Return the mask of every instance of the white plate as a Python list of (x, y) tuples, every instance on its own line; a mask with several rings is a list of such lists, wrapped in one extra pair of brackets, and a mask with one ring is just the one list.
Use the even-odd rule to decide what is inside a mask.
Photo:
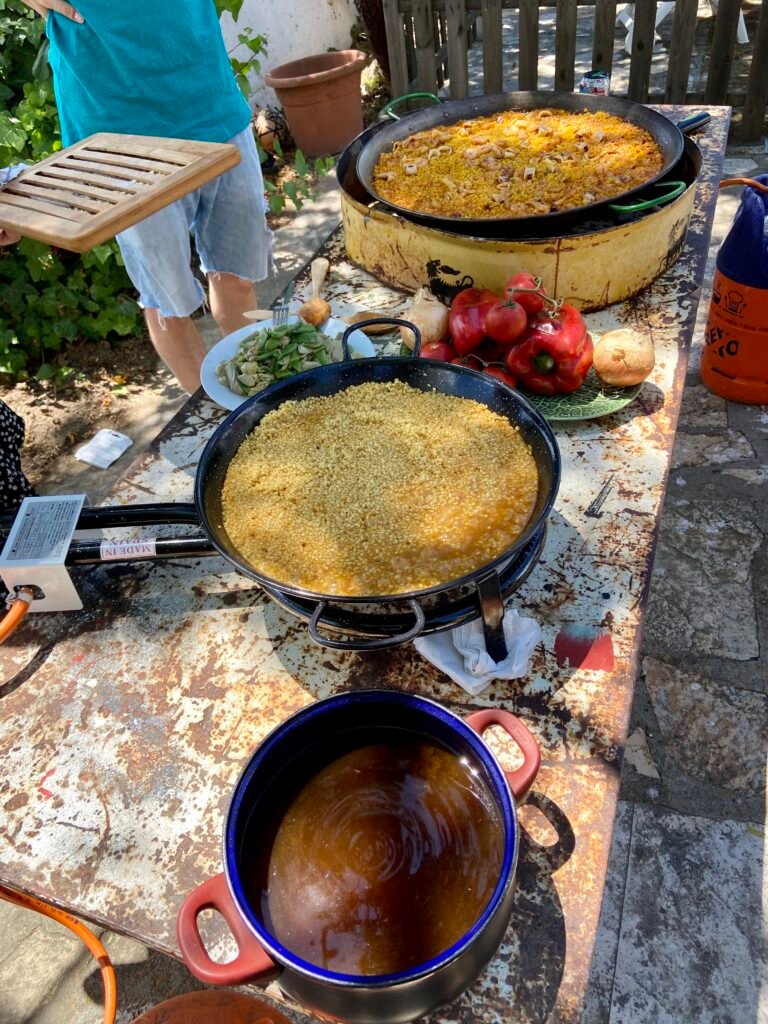
[[(239, 329), (226, 336), (207, 353), (201, 368), (201, 384), (209, 398), (224, 408), (234, 410), (246, 400), (246, 396), (237, 395), (217, 379), (216, 370), (220, 363), (235, 356), (242, 340), (260, 330), (273, 325), (273, 320), (265, 320)], [(349, 337), (350, 349), (363, 356), (371, 357), (377, 354), (369, 338), (361, 330), (356, 330)], [(323, 325), (322, 332), (332, 337), (340, 336), (349, 325), (340, 320), (331, 318)], [(288, 322), (297, 322), (299, 318), (291, 315)]]

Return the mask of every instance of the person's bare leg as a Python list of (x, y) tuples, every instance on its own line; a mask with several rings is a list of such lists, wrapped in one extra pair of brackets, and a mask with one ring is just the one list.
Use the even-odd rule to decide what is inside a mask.
[(201, 336), (190, 317), (162, 317), (156, 308), (147, 308), (144, 312), (151, 339), (158, 354), (166, 366), (176, 377), (183, 388), (191, 394), (200, 387), (200, 369), (206, 352)]
[(222, 333), (226, 335), (252, 322), (246, 319), (243, 314), (256, 308), (256, 297), (252, 282), (231, 274), (213, 272), (208, 274), (209, 290), (209, 299), (211, 311)]

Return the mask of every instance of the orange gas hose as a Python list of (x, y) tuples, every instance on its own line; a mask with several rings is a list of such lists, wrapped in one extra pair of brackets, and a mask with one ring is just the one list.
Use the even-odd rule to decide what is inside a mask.
[(752, 179), (739, 177), (737, 178), (723, 179), (719, 184), (719, 188), (742, 185), (752, 187), (763, 192), (768, 192), (768, 185), (756, 181)]
[[(116, 1003), (117, 997), (115, 972), (107, 951), (99, 940), (90, 930), (69, 914), (41, 901), (27, 895), (19, 893), (0, 884), (0, 898), (18, 906), (33, 910), (58, 922), (66, 927), (81, 939), (96, 959), (101, 972), (105, 1001), (103, 1019), (103, 1024), (114, 1024), (116, 1013)], [(6, 618), (1, 625), (5, 625)]]
[(8, 612), (0, 622), (0, 644), (10, 637), (28, 612), (31, 602), (34, 598), (34, 592), (32, 588), (26, 587), (21, 587), (10, 604)]

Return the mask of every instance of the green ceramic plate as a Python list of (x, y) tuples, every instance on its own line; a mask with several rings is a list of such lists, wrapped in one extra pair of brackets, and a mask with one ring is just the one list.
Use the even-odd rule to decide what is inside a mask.
[(566, 395), (544, 396), (536, 395), (520, 389), (524, 396), (548, 421), (557, 422), (590, 420), (608, 416), (626, 407), (637, 397), (643, 385), (620, 387), (608, 385), (600, 380), (591, 368), (583, 385), (573, 393)]
[[(642, 388), (642, 384), (629, 387), (619, 387), (606, 384), (599, 379), (594, 370), (590, 369), (583, 385), (576, 391), (568, 395), (543, 396), (530, 393), (521, 388), (520, 393), (551, 422), (583, 421), (605, 417), (623, 409), (635, 399)], [(411, 352), (402, 344), (398, 350), (393, 342), (392, 350), (386, 349), (382, 354), (391, 355), (410, 356)], [(597, 342), (598, 336), (592, 333), (593, 341)]]

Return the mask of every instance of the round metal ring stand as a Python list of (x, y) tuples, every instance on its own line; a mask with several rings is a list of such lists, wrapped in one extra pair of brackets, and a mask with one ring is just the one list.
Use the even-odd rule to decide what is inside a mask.
[[(318, 624), (329, 631), (368, 638), (375, 637), (391, 637), (400, 633), (413, 618), (409, 612), (375, 613), (354, 610), (354, 606), (328, 604)], [(428, 635), (453, 629), (481, 616), (481, 605), (479, 593), (474, 589), (460, 599), (432, 609), (424, 607), (426, 623), (420, 635)], [(546, 538), (546, 525), (531, 540), (522, 552), (498, 575), (502, 598), (506, 599), (524, 582), (539, 560)], [(273, 600), (287, 611), (308, 622), (318, 608), (316, 602), (295, 597), (277, 589), (263, 587)]]

